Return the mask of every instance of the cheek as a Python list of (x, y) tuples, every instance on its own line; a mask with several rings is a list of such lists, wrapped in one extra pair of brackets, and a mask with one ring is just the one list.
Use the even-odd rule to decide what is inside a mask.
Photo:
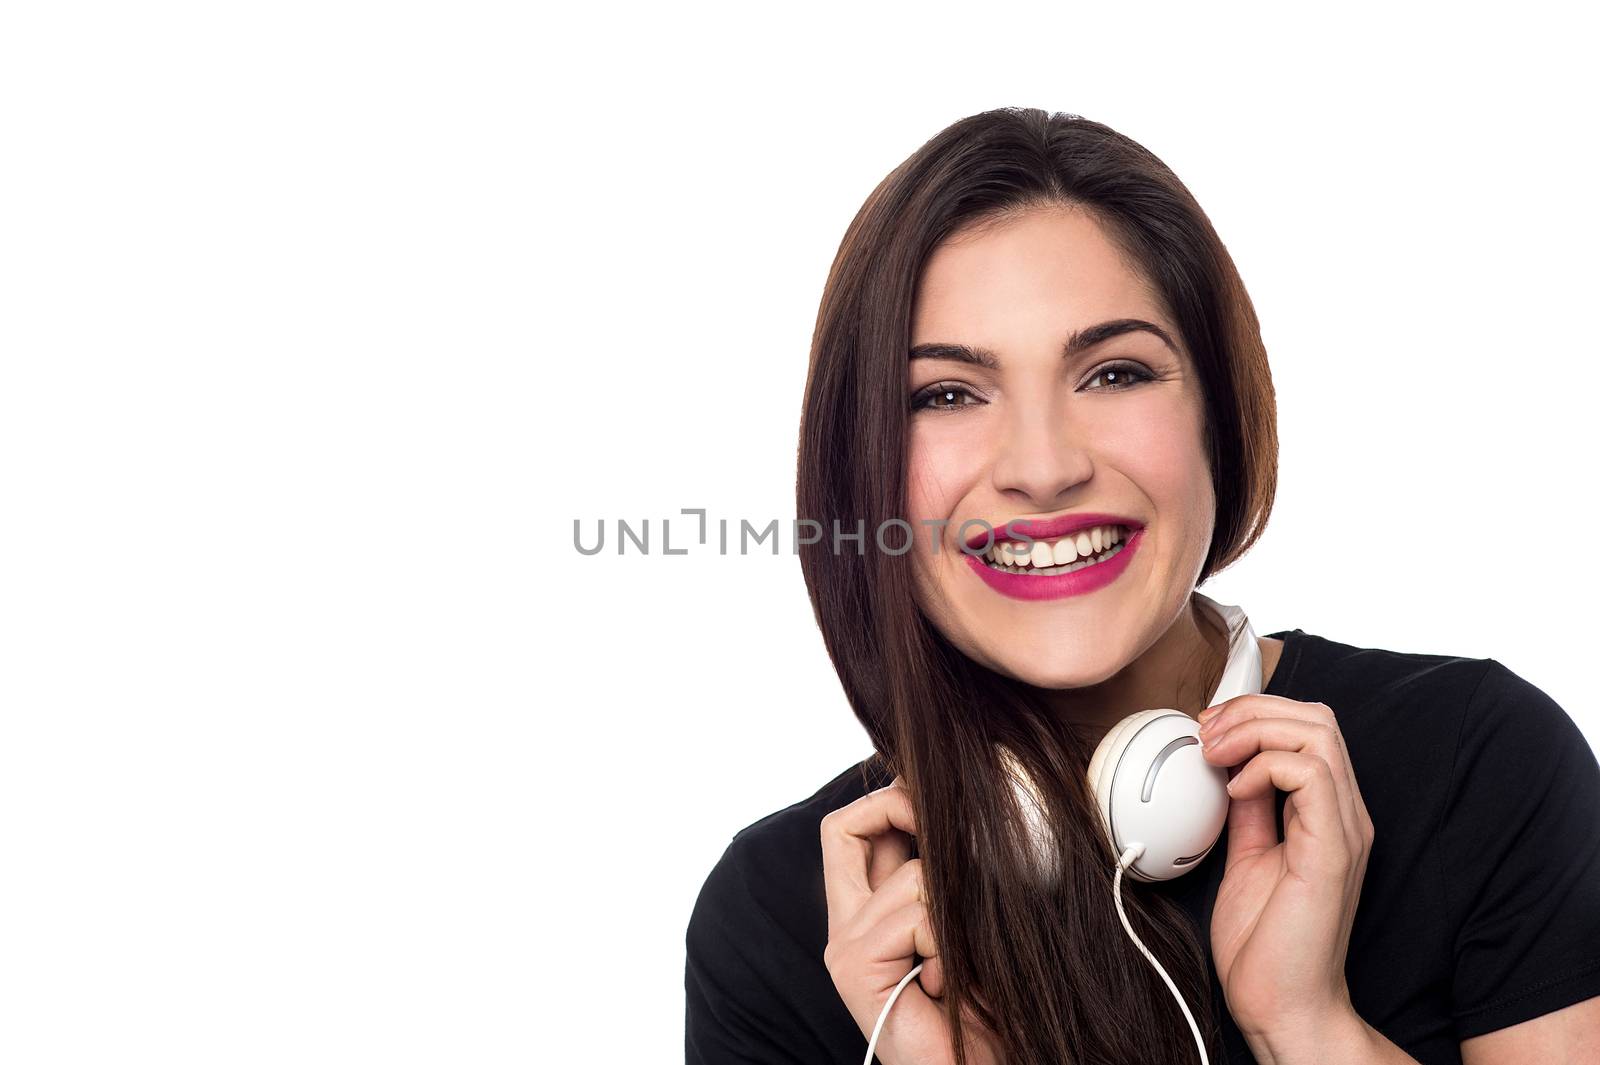
[(1106, 426), (1106, 431), (1117, 436), (1118, 467), (1145, 492), (1155, 506), (1157, 518), (1180, 519), (1196, 527), (1209, 525), (1214, 507), (1211, 480), (1203, 436), (1202, 413), (1198, 402), (1186, 401), (1153, 403), (1133, 417), (1122, 419), (1117, 427)]
[[(963, 498), (969, 494), (981, 470), (983, 450), (974, 431), (975, 426), (929, 425), (928, 421), (942, 415), (925, 415), (914, 420), (909, 430), (907, 450), (907, 504), (911, 523), (917, 528), (919, 539), (926, 539), (928, 533), (917, 524), (920, 520), (950, 518)], [(942, 416), (952, 418), (969, 417), (964, 414)]]

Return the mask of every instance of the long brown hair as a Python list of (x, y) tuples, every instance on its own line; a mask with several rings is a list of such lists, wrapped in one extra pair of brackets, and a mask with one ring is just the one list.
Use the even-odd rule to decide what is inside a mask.
[[(849, 226), (830, 270), (813, 337), (803, 405), (797, 480), (797, 518), (818, 522), (822, 538), (801, 548), (800, 560), (819, 626), (848, 700), (876, 748), (863, 769), (879, 783), (898, 772), (911, 790), (920, 832), (916, 841), (945, 976), (944, 1000), (962, 1064), (961, 1015), (968, 1009), (1003, 1039), (1008, 1065), (1151, 1062), (1187, 1065), (1196, 1058), (1192, 1034), (1159, 976), (1125, 936), (1110, 893), (1115, 859), (1085, 781), (1090, 738), (1049, 712), (1029, 685), (982, 667), (950, 644), (916, 604), (912, 554), (875, 549), (874, 530), (904, 515), (911, 309), (917, 280), (930, 252), (959, 230), (1055, 203), (1087, 209), (1123, 252), (1144, 271), (1192, 357), (1205, 393), (1205, 445), (1216, 498), (1215, 528), (1200, 583), (1241, 556), (1262, 533), (1274, 496), (1277, 450), (1274, 393), (1253, 307), (1228, 253), (1196, 201), (1175, 175), (1147, 149), (1102, 124), (1069, 114), (1005, 107), (960, 119), (920, 147), (874, 189)], [(1125, 910), (1138, 935), (1166, 967), (1217, 1055), (1206, 957), (1192, 921), (1173, 901), (1124, 885)], [(1040, 886), (1000, 750), (1015, 756), (1038, 786), (1061, 873), (1059, 882)], [(862, 529), (866, 542), (833, 539)]]

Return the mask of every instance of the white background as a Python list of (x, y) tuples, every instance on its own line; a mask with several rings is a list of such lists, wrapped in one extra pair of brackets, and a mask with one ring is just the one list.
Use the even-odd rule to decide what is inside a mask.
[[(1158, 153), (1193, 189), (1235, 257), (1263, 321), (1281, 407), (1281, 488), (1265, 540), (1205, 591), (1247, 609), (1260, 633), (1295, 627), (1357, 645), (1496, 658), (1552, 694), (1599, 744), (1592, 674), (1597, 359), (1592, 38), (1552, 6), (1518, 5), (1465, 18), (1458, 9), (958, 5), (659, 6), (572, 14), (519, 4), (10, 5), (0, 27), (0, 352), (0, 559), (0, 1057), (9, 1062), (500, 1062), (681, 1060), (683, 929), (701, 881), (735, 830), (809, 793), (869, 751), (824, 653), (794, 555), (659, 554), (661, 520), (691, 506), (732, 522), (793, 518), (794, 445), (808, 342), (826, 272), (847, 223), (877, 180), (952, 120), (1002, 104), (1070, 111), (1108, 123)], [(652, 554), (579, 556), (571, 527), (652, 523)]]

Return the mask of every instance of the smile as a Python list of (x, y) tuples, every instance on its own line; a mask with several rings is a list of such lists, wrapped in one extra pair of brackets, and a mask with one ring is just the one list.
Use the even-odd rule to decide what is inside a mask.
[(1106, 561), (1120, 551), (1128, 537), (1128, 528), (1120, 525), (1104, 525), (1083, 529), (1052, 540), (1039, 539), (1032, 542), (1002, 541), (995, 544), (981, 556), (993, 567), (1004, 572), (1022, 572), (1038, 575), (1050, 575), (1074, 571)]
[(1028, 600), (1052, 599), (1092, 592), (1111, 583), (1126, 569), (1143, 538), (1144, 527), (1133, 530), (1117, 524), (1082, 530), (1054, 540), (1040, 540), (1031, 544), (1003, 540), (981, 555), (965, 554), (965, 562), (994, 590), (1012, 598)]

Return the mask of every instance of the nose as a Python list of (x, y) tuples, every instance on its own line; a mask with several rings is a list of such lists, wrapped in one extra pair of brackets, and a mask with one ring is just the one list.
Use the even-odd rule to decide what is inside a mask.
[(1075, 429), (1053, 404), (1029, 404), (1012, 408), (991, 468), (992, 484), (998, 492), (1030, 510), (1045, 511), (1060, 509), (1067, 495), (1093, 475), (1093, 464), (1090, 450), (1079, 429)]

